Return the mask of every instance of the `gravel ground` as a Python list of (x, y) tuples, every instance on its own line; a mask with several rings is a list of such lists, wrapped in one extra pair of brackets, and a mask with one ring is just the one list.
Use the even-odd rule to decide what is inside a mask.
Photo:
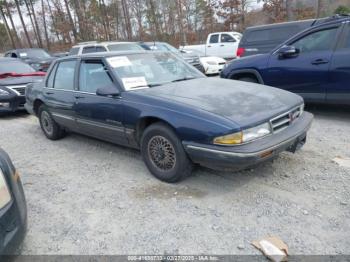
[(350, 158), (350, 109), (322, 107), (308, 109), (315, 114), (315, 120), (304, 148), (296, 154), (284, 153), (272, 163), (267, 163), (251, 170), (234, 173), (217, 172), (202, 168), (196, 169), (192, 177), (176, 185), (168, 185), (157, 180), (149, 174), (138, 152), (78, 135), (72, 134), (62, 140), (54, 142), (47, 140), (42, 133), (36, 118), (25, 114), (19, 114), (0, 118), (0, 144), (11, 156), (22, 176), (29, 212), (29, 227), (22, 254), (161, 254), (168, 253), (191, 254), (260, 254), (250, 245), (251, 241), (270, 235), (277, 235), (286, 242), (292, 254), (350, 254), (350, 170), (331, 161), (338, 156)]

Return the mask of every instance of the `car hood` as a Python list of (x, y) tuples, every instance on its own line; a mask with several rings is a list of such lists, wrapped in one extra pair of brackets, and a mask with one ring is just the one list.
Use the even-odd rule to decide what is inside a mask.
[(56, 59), (57, 58), (52, 57), (50, 58), (40, 59), (34, 58), (30, 58), (24, 59), (25, 62), (31, 64), (35, 63), (42, 64), (52, 64), (50, 63)]
[(40, 76), (25, 76), (23, 77), (10, 77), (3, 79), (0, 80), (0, 86), (4, 86), (19, 85), (25, 85), (31, 83), (39, 82), (43, 81), (44, 77)]
[(283, 90), (267, 86), (239, 81), (216, 78), (200, 78), (196, 79), (168, 84), (158, 87), (140, 90), (146, 95), (157, 97), (203, 110), (229, 119), (243, 128), (253, 126), (262, 123), (303, 103), (303, 99), (299, 96)]

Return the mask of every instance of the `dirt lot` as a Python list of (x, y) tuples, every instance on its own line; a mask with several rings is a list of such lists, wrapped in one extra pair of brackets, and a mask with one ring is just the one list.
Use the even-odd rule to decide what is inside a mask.
[(22, 254), (158, 254), (169, 253), (192, 254), (259, 254), (249, 243), (270, 234), (279, 236), (288, 244), (291, 254), (350, 254), (350, 170), (331, 161), (338, 156), (350, 158), (350, 109), (321, 107), (309, 109), (316, 117), (305, 147), (296, 154), (284, 153), (272, 163), (267, 163), (255, 169), (236, 173), (223, 173), (200, 168), (195, 171), (193, 176), (180, 184), (170, 185), (158, 181), (149, 174), (138, 152), (78, 135), (70, 135), (62, 140), (54, 142), (47, 140), (42, 133), (36, 118), (22, 113), (0, 119), (0, 144), (11, 156), (22, 176), (29, 209), (29, 228)]

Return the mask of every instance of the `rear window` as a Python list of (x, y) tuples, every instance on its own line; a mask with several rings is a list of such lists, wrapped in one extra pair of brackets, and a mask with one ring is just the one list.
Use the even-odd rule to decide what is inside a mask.
[(79, 47), (74, 47), (73, 49), (72, 47), (69, 53), (69, 55), (77, 55), (79, 52)]
[(253, 30), (247, 33), (246, 39), (245, 41), (249, 43), (257, 42), (272, 41), (282, 41), (286, 40), (297, 33), (302, 30), (297, 26), (287, 26), (289, 27), (271, 28), (269, 29)]
[(109, 52), (110, 51), (121, 51), (138, 50), (145, 50), (142, 47), (136, 44), (112, 44), (108, 45)]

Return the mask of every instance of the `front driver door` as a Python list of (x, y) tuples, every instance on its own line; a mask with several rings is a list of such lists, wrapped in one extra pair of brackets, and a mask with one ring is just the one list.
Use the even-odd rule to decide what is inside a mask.
[(232, 58), (236, 57), (236, 52), (238, 47), (238, 43), (234, 37), (229, 34), (225, 33), (222, 33), (220, 37), (220, 43), (219, 52), (221, 57), (228, 58)]
[(127, 141), (123, 124), (123, 114), (121, 97), (107, 97), (95, 95), (98, 88), (114, 86), (117, 89), (116, 85), (113, 81), (111, 76), (106, 67), (101, 59), (82, 59), (79, 70), (79, 89), (76, 93), (76, 98), (75, 109), (79, 131), (87, 135), (120, 144), (127, 144)]
[(294, 40), (287, 44), (297, 48), (300, 53), (294, 56), (286, 58), (281, 57), (278, 51), (271, 55), (265, 78), (265, 84), (284, 89), (301, 95), (308, 101), (320, 102), (325, 100), (326, 92), (326, 88), (329, 82), (330, 77), (329, 72), (330, 64), (335, 46), (336, 40), (338, 34), (339, 26), (336, 27), (324, 28), (307, 34), (296, 40)]

